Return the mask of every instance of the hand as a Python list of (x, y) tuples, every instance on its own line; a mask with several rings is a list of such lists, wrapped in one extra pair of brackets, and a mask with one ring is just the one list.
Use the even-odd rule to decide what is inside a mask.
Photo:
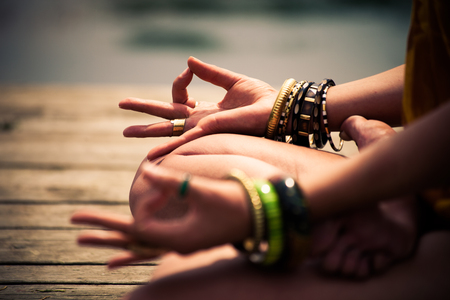
[(349, 141), (354, 140), (360, 151), (368, 146), (385, 138), (390, 137), (396, 133), (395, 130), (385, 123), (377, 120), (368, 120), (361, 116), (351, 116), (344, 121), (341, 126), (341, 131), (340, 135), (343, 140)]
[[(190, 178), (186, 196), (181, 198), (177, 194), (184, 180), (184, 174), (159, 167), (151, 167), (144, 170), (145, 176), (152, 188), (152, 194), (138, 205), (134, 218), (101, 212), (81, 211), (74, 214), (71, 219), (72, 223), (93, 225), (105, 228), (112, 231), (91, 231), (81, 234), (78, 239), (79, 244), (120, 248), (127, 250), (112, 258), (109, 262), (109, 267), (123, 266), (134, 262), (151, 259), (171, 250), (181, 253), (189, 253), (194, 251), (228, 243), (242, 241), (251, 234), (251, 218), (245, 192), (239, 184), (233, 181), (216, 180), (199, 177)], [(156, 217), (156, 213), (166, 205), (171, 197), (179, 197), (174, 201), (185, 201), (188, 206), (186, 214), (180, 218), (167, 220)]]
[[(190, 56), (188, 60), (188, 68), (174, 80), (172, 90), (173, 104), (150, 100), (144, 100), (133, 98), (125, 99), (118, 104), (122, 108), (142, 112), (168, 119), (182, 119), (186, 118), (185, 131), (182, 136), (167, 143), (153, 148), (148, 155), (149, 160), (153, 159), (166, 154), (185, 143), (206, 135), (217, 133), (236, 133), (260, 136), (264, 135), (273, 104), (277, 96), (277, 91), (265, 82), (242, 75), (211, 65), (204, 63)], [(191, 81), (194, 74), (203, 80), (223, 88), (228, 92), (219, 103), (200, 102), (195, 108), (196, 101), (188, 95), (187, 88)], [(124, 135), (128, 137), (156, 137), (172, 135), (172, 124), (168, 121), (155, 124), (128, 127), (124, 131)]]

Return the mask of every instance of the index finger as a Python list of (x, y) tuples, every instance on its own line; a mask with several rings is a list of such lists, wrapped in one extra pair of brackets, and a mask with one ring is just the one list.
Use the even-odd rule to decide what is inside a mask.
[(147, 160), (151, 161), (164, 155), (169, 153), (175, 149), (186, 143), (205, 135), (205, 132), (201, 128), (195, 127), (187, 131), (182, 135), (166, 143), (158, 145), (151, 149), (147, 155)]
[(127, 216), (109, 213), (94, 211), (84, 210), (86, 211), (79, 211), (74, 213), (71, 218), (71, 222), (75, 224), (84, 224), (97, 226), (120, 231), (125, 233), (129, 233), (131, 229), (131, 225), (133, 224), (133, 219), (131, 216)]
[(119, 102), (119, 107), (126, 110), (131, 110), (146, 113), (154, 116), (161, 117), (167, 119), (173, 119), (186, 118), (189, 116), (191, 107), (178, 103), (169, 103), (161, 101), (140, 99), (140, 98), (129, 97)]

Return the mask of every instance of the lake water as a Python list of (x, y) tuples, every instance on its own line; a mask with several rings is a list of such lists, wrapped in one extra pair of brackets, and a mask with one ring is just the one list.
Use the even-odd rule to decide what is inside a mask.
[(325, 77), (333, 78), (339, 84), (383, 71), (403, 63), (409, 20), (409, 7), (385, 5), (319, 7), (289, 12), (258, 11), (250, 14), (237, 11), (222, 13), (208, 11), (150, 10), (143, 13), (123, 13), (111, 8), (107, 1), (25, 1), (3, 1), (0, 5), (0, 84), (28, 83), (150, 84), (169, 84), (186, 67), (186, 59), (191, 55), (211, 63), (266, 81), (278, 88), (286, 78), (293, 77), (299, 80), (320, 80)]

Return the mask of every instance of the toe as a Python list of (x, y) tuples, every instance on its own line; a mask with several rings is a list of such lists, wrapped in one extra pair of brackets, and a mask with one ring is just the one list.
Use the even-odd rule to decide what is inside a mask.
[(357, 277), (361, 279), (368, 277), (370, 274), (370, 265), (369, 258), (367, 257), (361, 257), (361, 258), (357, 267), (356, 276)]
[(344, 260), (345, 256), (349, 249), (353, 248), (354, 241), (347, 236), (343, 236), (332, 249), (328, 252), (323, 261), (323, 269), (328, 272), (333, 273), (337, 273), (335, 272), (341, 271), (342, 264)]
[(356, 248), (353, 248), (346, 254), (344, 259), (343, 260), (342, 270), (342, 274), (348, 276), (354, 276), (358, 270), (358, 265), (360, 260), (361, 254), (360, 250)]

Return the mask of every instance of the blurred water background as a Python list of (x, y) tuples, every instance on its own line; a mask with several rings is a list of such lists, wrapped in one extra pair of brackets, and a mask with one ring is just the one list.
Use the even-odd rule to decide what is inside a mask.
[(231, 0), (0, 0), (0, 84), (169, 84), (186, 66), (186, 59), (191, 55), (210, 63), (266, 81), (278, 88), (286, 78), (293, 77), (299, 80), (320, 80), (325, 77), (333, 78), (339, 84), (383, 71), (403, 63), (408, 29), (411, 1), (399, 0)]

